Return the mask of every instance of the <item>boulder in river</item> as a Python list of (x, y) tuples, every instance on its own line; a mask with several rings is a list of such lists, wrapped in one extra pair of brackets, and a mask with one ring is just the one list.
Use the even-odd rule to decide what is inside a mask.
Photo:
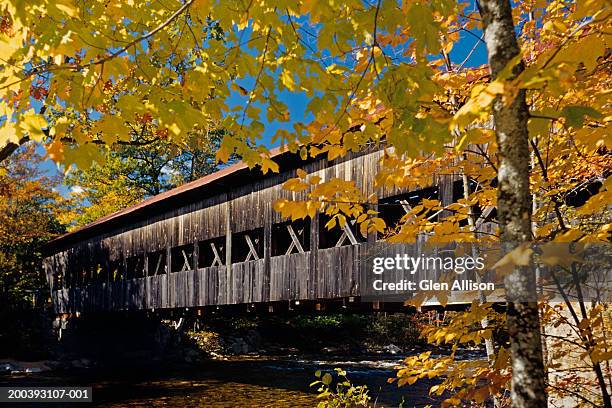
[(37, 373), (50, 370), (51, 369), (48, 361), (41, 361), (25, 362), (12, 360), (0, 362), (0, 373), (10, 374), (27, 373)]
[(384, 351), (393, 355), (398, 354), (402, 352), (402, 349), (397, 346), (393, 344), (390, 344), (384, 347)]

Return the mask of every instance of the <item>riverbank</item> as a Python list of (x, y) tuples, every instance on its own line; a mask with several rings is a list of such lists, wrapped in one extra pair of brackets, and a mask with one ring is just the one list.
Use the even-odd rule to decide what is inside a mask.
[(400, 354), (423, 349), (427, 345), (419, 336), (421, 328), (417, 316), (412, 314), (390, 314), (381, 313), (372, 315), (338, 314), (294, 316), (259, 316), (230, 318), (222, 317), (186, 322), (182, 337), (183, 347), (196, 349), (215, 357), (247, 354), (266, 355), (312, 354), (333, 355), (363, 355)]
[(189, 363), (215, 359), (222, 359), (237, 355), (258, 355), (271, 356), (294, 355), (348, 355), (352, 356), (412, 353), (423, 350), (426, 345), (419, 336), (421, 328), (420, 315), (403, 313), (388, 314), (382, 313), (364, 315), (336, 313), (332, 314), (292, 315), (251, 315), (245, 316), (211, 315), (204, 317), (175, 317), (162, 319), (146, 315), (104, 315), (73, 317), (67, 320), (36, 320), (37, 326), (42, 321), (46, 325), (46, 329), (36, 328), (40, 332), (45, 332), (44, 341), (21, 341), (18, 347), (7, 347), (0, 350), (0, 360), (10, 358), (19, 361), (32, 361), (51, 360), (57, 362), (50, 365), (76, 368), (119, 361), (134, 361), (156, 359)]

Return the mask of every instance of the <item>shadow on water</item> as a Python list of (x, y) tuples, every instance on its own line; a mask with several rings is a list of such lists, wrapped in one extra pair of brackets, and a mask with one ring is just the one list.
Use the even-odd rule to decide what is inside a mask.
[(155, 363), (132, 365), (126, 362), (120, 366), (99, 367), (90, 369), (50, 372), (7, 377), (0, 377), (0, 386), (93, 386), (93, 402), (86, 406), (108, 407), (312, 407), (317, 405), (316, 390), (309, 387), (316, 370), (331, 370), (335, 367), (345, 368), (351, 381), (356, 385), (367, 384), (374, 402), (380, 407), (397, 407), (403, 399), (405, 407), (424, 406), (428, 404), (436, 405), (426, 392), (433, 383), (421, 381), (413, 385), (399, 388), (394, 384), (388, 384), (386, 380), (394, 375), (393, 366), (401, 361), (401, 357), (381, 358), (369, 358), (365, 360), (333, 360), (326, 356), (326, 360), (287, 357), (283, 358), (260, 357), (254, 358), (237, 358), (227, 361), (208, 361), (198, 365), (182, 366)]

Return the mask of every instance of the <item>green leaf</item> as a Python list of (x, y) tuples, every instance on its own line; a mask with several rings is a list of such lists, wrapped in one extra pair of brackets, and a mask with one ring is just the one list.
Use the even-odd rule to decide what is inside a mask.
[(583, 126), (585, 120), (585, 116), (589, 116), (595, 119), (598, 119), (602, 117), (602, 114), (596, 110), (592, 108), (583, 106), (567, 106), (561, 111), (561, 116), (565, 118), (567, 125), (575, 128), (579, 128)]
[(322, 378), (322, 380), (323, 384), (328, 385), (330, 385), (333, 379), (333, 378), (329, 373), (325, 373)]
[(408, 24), (411, 30), (410, 32), (415, 40), (417, 48), (421, 53), (425, 49), (430, 54), (434, 54), (438, 52), (440, 48), (439, 40), (440, 36), (439, 24), (435, 21), (432, 9), (427, 4), (429, 3), (418, 3), (416, 2), (411, 4), (410, 8), (407, 14), (408, 20)]

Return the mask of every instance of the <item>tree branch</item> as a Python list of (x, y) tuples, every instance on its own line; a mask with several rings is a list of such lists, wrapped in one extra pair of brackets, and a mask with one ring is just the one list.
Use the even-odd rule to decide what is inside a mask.
[(262, 62), (252, 89), (249, 95), (249, 98), (243, 112), (240, 128), (242, 129), (244, 125), (247, 110), (252, 102), (254, 95), (254, 93), (260, 81), (261, 76), (265, 67), (265, 62), (267, 54), (270, 39), (271, 35), (271, 25), (268, 28), (265, 45), (262, 56)]
[(15, 143), (10, 142), (5, 145), (0, 151), (0, 162), (4, 161), (6, 159), (12, 155), (19, 147), (29, 141), (29, 137), (22, 137), (17, 144)]
[(190, 7), (194, 0), (188, 0), (166, 20), (161, 24), (152, 30), (133, 40), (118, 50), (110, 54), (99, 59), (83, 65), (66, 64), (51, 66), (44, 70), (40, 71), (38, 69), (34, 69), (17, 81), (0, 87), (0, 90), (5, 89), (15, 84), (26, 80), (36, 74), (40, 74), (46, 72), (68, 69), (77, 70), (95, 65), (102, 64), (120, 55), (136, 44), (149, 38), (165, 28), (186, 10)]

